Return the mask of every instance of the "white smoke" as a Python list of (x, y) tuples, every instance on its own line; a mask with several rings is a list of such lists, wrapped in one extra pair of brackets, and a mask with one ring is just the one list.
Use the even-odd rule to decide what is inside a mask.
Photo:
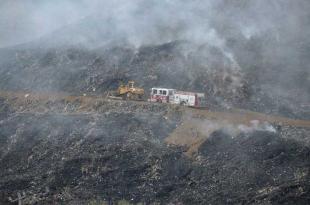
[(277, 132), (275, 128), (269, 123), (265, 121), (266, 122), (261, 122), (258, 120), (252, 120), (251, 122), (250, 120), (250, 125), (247, 125), (241, 124), (237, 126), (238, 130), (239, 130), (244, 133), (250, 133), (256, 131), (266, 131), (275, 133)]
[[(198, 46), (209, 45), (218, 48), (229, 61), (229, 67), (233, 67), (235, 72), (250, 66), (262, 68), (280, 75), (277, 81), (281, 86), (293, 87), (297, 84), (306, 81), (302, 86), (308, 86), (309, 70), (309, 50), (307, 45), (310, 31), (310, 4), (308, 0), (300, 0), (296, 1), (286, 0), (277, 1), (257, 0), (250, 1), (244, 0), (195, 0), (191, 1), (179, 0), (134, 0), (130, 1), (124, 0), (57, 0), (53, 1), (43, 0), (39, 1), (31, 0), (3, 0), (0, 4), (0, 48), (18, 44), (37, 39), (55, 31), (61, 31), (59, 37), (52, 36), (51, 39), (64, 38), (78, 44), (84, 43), (91, 47), (102, 46), (112, 43), (130, 45), (137, 48), (143, 45), (157, 45), (178, 40), (185, 40)], [(303, 80), (292, 79), (295, 75), (296, 68), (303, 70)], [(287, 88), (275, 90), (277, 91), (264, 90), (273, 94), (280, 95), (286, 92)], [(235, 87), (242, 86), (239, 77), (232, 80)], [(267, 79), (269, 72), (262, 72), (258, 78)], [(306, 102), (309, 98), (309, 94), (303, 90)], [(274, 67), (281, 68), (280, 72), (274, 71)], [(275, 85), (266, 79), (266, 84)], [(252, 42), (252, 38), (257, 40)]]
[(256, 131), (263, 131), (275, 133), (277, 132), (273, 125), (266, 121), (252, 120), (247, 124), (241, 124), (233, 123), (229, 121), (225, 120), (199, 120), (195, 119), (195, 120), (192, 119), (188, 121), (191, 122), (195, 125), (195, 129), (204, 136), (208, 137), (209, 136), (215, 131), (217, 130), (221, 130), (225, 132), (231, 136), (234, 137), (238, 136), (241, 133), (250, 134)]

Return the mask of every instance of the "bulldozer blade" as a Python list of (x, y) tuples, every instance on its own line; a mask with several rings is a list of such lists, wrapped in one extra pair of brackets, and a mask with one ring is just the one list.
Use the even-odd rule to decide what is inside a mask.
[(123, 100), (123, 98), (122, 97), (112, 96), (108, 96), (108, 99), (119, 100)]

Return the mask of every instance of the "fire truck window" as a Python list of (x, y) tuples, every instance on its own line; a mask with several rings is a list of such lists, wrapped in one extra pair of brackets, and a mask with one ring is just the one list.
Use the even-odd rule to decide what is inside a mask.
[(163, 91), (161, 90), (159, 90), (159, 94), (163, 94)]
[(164, 90), (163, 93), (163, 95), (167, 95), (167, 91)]
[(155, 88), (153, 91), (153, 94), (157, 94), (157, 90)]

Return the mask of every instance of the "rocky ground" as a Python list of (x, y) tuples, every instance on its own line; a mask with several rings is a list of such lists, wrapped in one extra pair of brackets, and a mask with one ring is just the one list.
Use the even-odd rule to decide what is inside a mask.
[[(200, 143), (195, 152), (187, 152), (195, 141), (195, 133), (203, 132), (197, 128), (191, 128), (192, 143), (179, 145), (167, 141), (176, 128), (180, 129), (188, 119), (188, 109), (160, 104), (152, 104), (141, 102), (112, 101), (99, 98), (90, 101), (85, 97), (61, 97), (46, 99), (22, 95), (22, 97), (1, 98), (0, 133), (0, 199), (2, 204), (18, 204), (18, 195), (24, 204), (110, 204), (144, 204), (296, 204), (309, 204), (310, 150), (309, 137), (310, 129), (306, 127), (291, 126), (286, 124), (274, 126), (272, 130), (255, 128), (248, 130), (239, 128), (238, 132), (226, 132), (232, 123), (227, 122), (226, 127), (219, 127)], [(206, 129), (208, 124), (217, 122), (217, 115), (202, 116), (192, 114), (192, 120), (199, 120)]]

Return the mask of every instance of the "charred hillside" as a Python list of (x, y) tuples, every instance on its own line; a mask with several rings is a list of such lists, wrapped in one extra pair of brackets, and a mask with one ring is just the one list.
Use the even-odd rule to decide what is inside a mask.
[[(279, 85), (271, 79), (267, 84), (261, 81), (260, 74), (263, 70), (257, 67), (248, 69), (246, 63), (244, 68), (229, 58), (218, 48), (207, 44), (198, 46), (186, 41), (174, 41), (174, 42), (157, 45), (143, 46), (139, 48), (135, 48), (128, 46), (90, 49), (83, 47), (41, 48), (23, 49), (25, 48), (4, 49), (0, 51), (1, 60), (0, 64), (1, 80), (0, 85), (2, 90), (42, 91), (59, 92), (64, 92), (73, 94), (104, 95), (109, 91), (116, 89), (120, 82), (125, 82), (129, 80), (134, 80), (148, 92), (151, 87), (158, 86), (206, 93), (209, 106), (226, 107), (245, 107), (252, 110), (278, 114), (296, 118), (307, 118), (309, 111), (307, 103), (307, 94), (299, 96), (300, 92), (307, 91), (307, 86), (300, 89), (296, 88), (295, 99), (293, 95), (281, 96), (273, 92), (270, 87)], [(302, 71), (296, 73), (301, 78), (305, 77)]]
[[(22, 106), (18, 96), (1, 101), (2, 114), (0, 124), (0, 167), (1, 171), (0, 184), (1, 203), (9, 204), (20, 197), (24, 204), (45, 204), (56, 203), (79, 204), (100, 203), (107, 204), (112, 203), (183, 204), (234, 204), (238, 203), (249, 204), (276, 204), (289, 203), (302, 204), (309, 203), (309, 158), (310, 152), (309, 129), (305, 128), (285, 125), (279, 126), (275, 130), (265, 131), (253, 127), (251, 132), (244, 130), (238, 133), (228, 131), (229, 125), (212, 132), (191, 156), (184, 154), (190, 147), (167, 144), (166, 138), (178, 127), (186, 126), (190, 110), (158, 104), (129, 102), (94, 99), (85, 107), (80, 100), (57, 99), (44, 101), (30, 101)], [(216, 121), (216, 116), (205, 117), (192, 115), (192, 120), (201, 122), (203, 130)], [(195, 128), (189, 128), (192, 140), (206, 132)]]

